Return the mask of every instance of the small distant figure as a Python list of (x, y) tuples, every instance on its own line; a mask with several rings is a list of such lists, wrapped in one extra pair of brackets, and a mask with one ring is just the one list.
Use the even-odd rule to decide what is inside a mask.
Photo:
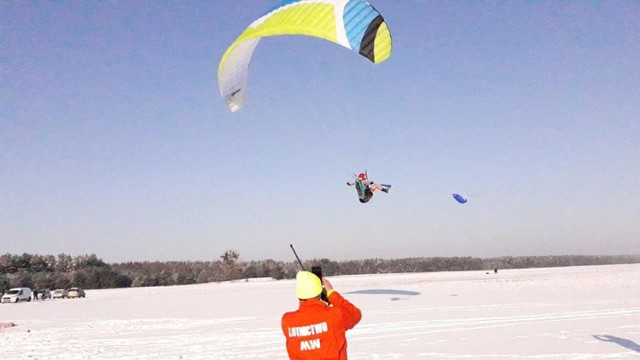
[(38, 301), (38, 291), (36, 290), (34, 290), (33, 295), (33, 299), (34, 301)]
[(498, 273), (498, 269), (496, 268), (494, 268), (494, 274), (497, 274)]

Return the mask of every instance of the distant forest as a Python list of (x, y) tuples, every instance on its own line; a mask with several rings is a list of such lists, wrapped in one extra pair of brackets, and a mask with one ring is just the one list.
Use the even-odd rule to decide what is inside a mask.
[[(240, 254), (233, 250), (228, 250), (213, 261), (196, 261), (132, 262), (107, 264), (94, 254), (73, 257), (66, 254), (54, 255), (34, 255), (25, 253), (21, 255), (4, 254), (0, 256), (0, 293), (14, 287), (29, 287), (33, 289), (47, 289), (68, 288), (74, 286), (90, 289), (182, 285), (266, 277), (277, 279), (293, 279), (300, 266), (296, 261), (287, 262), (271, 260), (251, 261), (240, 261)], [(306, 269), (320, 265), (325, 276), (365, 274), (484, 270), (617, 264), (640, 263), (640, 255), (598, 256), (567, 255), (565, 256), (545, 256), (501, 257), (484, 259), (471, 257), (445, 257), (386, 259), (375, 259), (335, 261), (327, 259), (314, 259), (303, 262)]]

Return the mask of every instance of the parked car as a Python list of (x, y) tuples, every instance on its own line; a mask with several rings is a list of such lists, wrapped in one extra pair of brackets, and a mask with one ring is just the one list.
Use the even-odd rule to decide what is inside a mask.
[(41, 290), (37, 290), (36, 292), (37, 296), (37, 299), (41, 300), (50, 299), (52, 298), (52, 295), (49, 289), (45, 289)]
[(83, 289), (81, 288), (75, 287), (73, 287), (68, 290), (68, 298), (76, 298), (80, 297), (83, 298), (85, 297), (85, 293)]
[(0, 301), (3, 303), (16, 303), (20, 301), (31, 301), (32, 297), (32, 292), (30, 288), (11, 288), (7, 293), (3, 295)]
[(68, 296), (68, 291), (65, 289), (57, 289), (53, 291), (53, 293), (52, 298), (56, 299), (57, 298), (67, 298)]

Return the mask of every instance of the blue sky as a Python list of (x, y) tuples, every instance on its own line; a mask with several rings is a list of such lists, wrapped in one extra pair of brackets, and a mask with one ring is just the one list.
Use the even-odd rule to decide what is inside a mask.
[[(379, 0), (372, 3), (385, 17), (393, 37), (393, 54), (379, 66), (335, 44), (309, 37), (263, 38), (251, 62), (247, 106), (236, 114), (228, 111), (217, 89), (217, 65), (225, 49), (252, 21), (279, 2), (263, 0), (205, 1), (1, 2), (0, 11), (0, 253), (95, 254), (109, 262), (140, 260), (211, 260), (230, 248), (239, 251), (242, 260), (293, 260), (288, 244), (293, 243), (303, 258), (355, 259), (448, 256), (640, 254), (640, 1), (415, 1)], [(390, 194), (377, 193), (368, 205), (359, 204), (354, 189), (345, 185), (354, 172), (366, 169), (373, 181), (394, 184)], [(470, 197), (464, 206), (452, 200), (452, 192)]]

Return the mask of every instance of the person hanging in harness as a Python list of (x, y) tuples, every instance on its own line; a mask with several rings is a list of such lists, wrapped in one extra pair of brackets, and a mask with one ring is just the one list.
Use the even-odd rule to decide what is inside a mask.
[(355, 181), (351, 182), (347, 182), (347, 186), (355, 186), (358, 194), (359, 200), (362, 203), (366, 203), (372, 199), (374, 190), (381, 190), (387, 194), (392, 185), (384, 184), (377, 184), (372, 181), (368, 179), (366, 172), (357, 175)]

